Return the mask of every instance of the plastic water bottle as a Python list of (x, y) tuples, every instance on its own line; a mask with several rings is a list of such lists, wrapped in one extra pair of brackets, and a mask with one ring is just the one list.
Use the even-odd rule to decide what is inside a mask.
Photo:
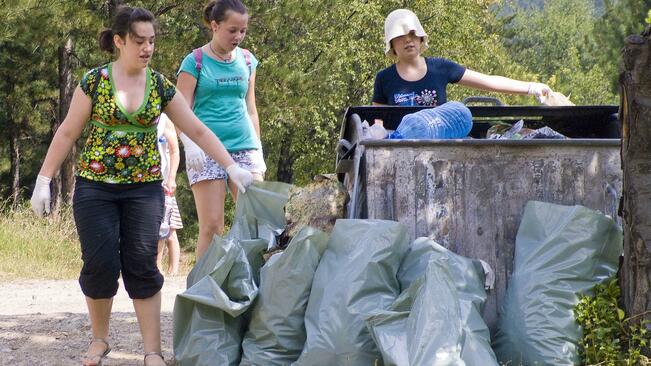
[(452, 101), (431, 109), (424, 109), (417, 112), (405, 115), (402, 119), (397, 129), (388, 137), (391, 139), (453, 139), (464, 138), (470, 133), (473, 124), (471, 112), (463, 103)]
[(169, 237), (171, 229), (170, 227), (171, 221), (172, 209), (173, 201), (173, 197), (165, 193), (165, 202), (163, 219), (160, 226), (159, 231), (159, 239), (161, 239)]

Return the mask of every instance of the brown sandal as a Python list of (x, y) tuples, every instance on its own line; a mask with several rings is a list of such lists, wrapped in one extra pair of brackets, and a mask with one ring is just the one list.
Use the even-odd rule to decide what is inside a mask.
[(144, 354), (143, 362), (144, 366), (146, 366), (146, 360), (148, 356), (154, 356), (154, 355), (158, 356), (165, 362), (164, 358), (161, 352), (148, 352)]
[[(101, 338), (95, 338), (90, 341), (89, 348), (92, 343), (102, 343), (107, 346), (103, 353), (91, 355), (87, 353), (84, 357), (85, 361), (81, 361), (83, 366), (101, 366), (103, 363), (103, 361), (111, 351), (111, 348), (109, 344), (105, 339)], [(87, 364), (88, 360), (93, 360), (97, 358), (98, 360), (93, 363), (88, 363)]]

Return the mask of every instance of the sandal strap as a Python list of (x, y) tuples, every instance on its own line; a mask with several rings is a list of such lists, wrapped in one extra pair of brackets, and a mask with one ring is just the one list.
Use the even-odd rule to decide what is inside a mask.
[(145, 361), (148, 356), (152, 356), (154, 355), (158, 356), (162, 359), (164, 360), (164, 358), (162, 352), (158, 352), (155, 351), (151, 352), (146, 352), (144, 355), (143, 361)]
[(102, 343), (106, 345), (106, 349), (100, 354), (88, 354), (88, 353), (84, 356), (83, 356), (86, 360), (98, 358), (97, 364), (98, 366), (102, 364), (103, 359), (108, 355), (111, 350), (111, 348), (107, 340), (103, 338), (94, 338), (89, 342), (89, 346), (90, 345), (94, 343)]
[(110, 345), (106, 339), (102, 338), (95, 338), (90, 341), (91, 344), (97, 342), (102, 343), (107, 346), (106, 347), (110, 349)]

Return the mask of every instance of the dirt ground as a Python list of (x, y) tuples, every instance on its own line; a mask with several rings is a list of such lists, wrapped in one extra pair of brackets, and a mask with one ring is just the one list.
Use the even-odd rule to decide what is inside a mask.
[[(25, 366), (79, 365), (81, 356), (86, 351), (91, 335), (85, 302), (77, 281), (31, 281), (0, 282), (0, 365)], [(142, 344), (137, 322), (131, 301), (121, 285), (114, 302), (109, 341), (113, 350), (103, 364), (107, 366), (142, 365)], [(174, 365), (172, 358), (172, 313), (175, 295), (185, 290), (185, 275), (175, 277), (166, 277), (163, 292), (161, 321), (163, 354), (169, 365)]]

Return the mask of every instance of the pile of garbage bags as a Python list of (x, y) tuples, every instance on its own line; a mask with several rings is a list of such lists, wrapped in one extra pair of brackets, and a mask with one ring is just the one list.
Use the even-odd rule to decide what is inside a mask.
[[(216, 238), (188, 276), (186, 291), (177, 297), (174, 309), (174, 353), (178, 365), (306, 366), (329, 365), (384, 365), (388, 366), (443, 365), (491, 365), (514, 359), (557, 364), (548, 357), (571, 359), (559, 353), (548, 355), (538, 351), (547, 347), (541, 337), (522, 337), (532, 326), (548, 328), (540, 335), (554, 339), (552, 347), (575, 350), (562, 342), (578, 343), (576, 331), (564, 338), (550, 330), (557, 324), (565, 325), (558, 332), (564, 334), (571, 328), (565, 312), (579, 292), (589, 291), (590, 285), (613, 275), (622, 241), (616, 226), (594, 211), (575, 208), (569, 213), (542, 203), (529, 204), (518, 237), (526, 254), (515, 253), (524, 266), (516, 266), (513, 290), (509, 289), (505, 316), (498, 333), (498, 347), (493, 351), (489, 329), (481, 316), (486, 297), (484, 267), (479, 260), (461, 257), (425, 237), (410, 242), (404, 225), (394, 221), (338, 219), (329, 233), (307, 226), (297, 229), (284, 250), (263, 256), (269, 248), (277, 248), (276, 241), (286, 224), (283, 211), (291, 185), (263, 181), (254, 185), (238, 198), (235, 223), (227, 235)], [(538, 301), (530, 300), (531, 311), (517, 311), (517, 303), (523, 298), (543, 295)], [(570, 273), (579, 275), (571, 285), (559, 285)], [(525, 287), (525, 282), (548, 282), (552, 280), (548, 292), (543, 285)], [(548, 324), (530, 322), (536, 317), (551, 317)], [(551, 230), (553, 223), (565, 228), (576, 225), (573, 230)], [(563, 247), (557, 255), (546, 253), (556, 246)], [(537, 218), (549, 224), (538, 226), (531, 222)], [(534, 356), (528, 359), (522, 355), (522, 349)], [(553, 308), (560, 304), (560, 309), (550, 312), (545, 306)], [(580, 257), (573, 256), (572, 251), (580, 252)]]

